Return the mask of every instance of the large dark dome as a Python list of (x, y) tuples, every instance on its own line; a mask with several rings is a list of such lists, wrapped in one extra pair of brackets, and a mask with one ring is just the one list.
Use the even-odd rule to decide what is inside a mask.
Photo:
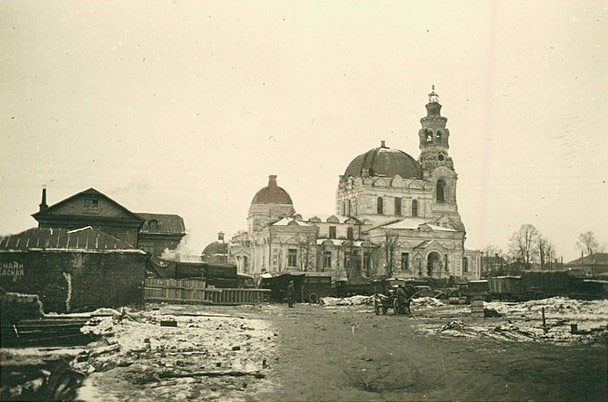
[(270, 175), (269, 178), (269, 182), (268, 186), (263, 188), (257, 192), (252, 201), (252, 204), (278, 204), (293, 205), (292, 201), (288, 193), (282, 188), (277, 185), (276, 175)]
[(389, 148), (385, 146), (383, 141), (380, 147), (372, 149), (367, 152), (356, 157), (348, 166), (344, 174), (344, 178), (353, 177), (361, 177), (364, 169), (368, 171), (370, 176), (382, 176), (393, 177), (397, 175), (403, 178), (422, 178), (422, 170), (418, 162), (408, 154), (400, 150)]

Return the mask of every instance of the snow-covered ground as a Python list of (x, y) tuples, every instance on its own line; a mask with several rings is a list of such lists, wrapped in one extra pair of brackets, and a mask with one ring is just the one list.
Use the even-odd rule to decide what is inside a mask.
[[(256, 375), (262, 375), (273, 359), (273, 332), (267, 322), (242, 315), (237, 311), (229, 310), (230, 314), (212, 313), (196, 306), (162, 305), (142, 311), (130, 310), (107, 317), (101, 317), (96, 325), (85, 327), (83, 331), (90, 331), (104, 336), (90, 352), (74, 363), (74, 368), (89, 374), (79, 393), (79, 398), (88, 401), (124, 400), (125, 398), (166, 400), (175, 399), (214, 399), (220, 392), (224, 395), (231, 390), (237, 392), (230, 398), (240, 399), (239, 392), (243, 392), (248, 384), (267, 380), (254, 379)], [(194, 372), (248, 372), (252, 376), (246, 379), (229, 377), (204, 378), (204, 385)], [(127, 386), (123, 387), (112, 385), (127, 378), (129, 384), (140, 384), (140, 387)], [(176, 321), (177, 327), (161, 326), (161, 321)]]
[[(522, 302), (495, 302), (485, 303), (485, 309), (493, 309), (504, 316), (499, 318), (471, 319), (467, 317), (442, 323), (426, 323), (420, 325), (419, 330), (423, 332), (450, 336), (476, 338), (485, 337), (503, 340), (516, 341), (554, 342), (558, 343), (583, 342), (587, 343), (604, 342), (608, 339), (608, 300), (596, 300), (590, 301), (578, 300), (561, 297), (552, 298)], [(542, 314), (543, 307), (545, 311), (545, 327), (543, 327)], [(578, 330), (573, 333), (571, 325), (576, 324)]]

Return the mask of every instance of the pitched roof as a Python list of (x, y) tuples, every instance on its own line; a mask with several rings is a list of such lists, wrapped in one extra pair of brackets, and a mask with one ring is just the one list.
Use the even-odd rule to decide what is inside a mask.
[[(151, 234), (186, 234), (184, 220), (180, 215), (171, 214), (141, 213), (136, 213), (140, 218), (146, 220), (140, 229), (140, 233)], [(156, 224), (153, 222), (156, 221)]]
[(574, 260), (569, 262), (568, 264), (586, 264), (584, 265), (600, 264), (605, 265), (603, 264), (608, 264), (608, 253), (594, 253), (594, 254), (580, 258)]
[(272, 224), (272, 226), (310, 226), (309, 224), (303, 221), (299, 221), (295, 219), (291, 218), (282, 218), (282, 219)]
[(124, 211), (133, 218), (139, 221), (143, 220), (134, 213), (122, 205), (117, 202), (106, 195), (93, 188), (88, 189), (83, 191), (75, 194), (50, 206), (43, 210), (31, 215), (38, 220), (38, 218), (47, 215), (49, 211), (74, 199), (81, 196), (86, 195), (93, 195), (105, 198), (107, 200), (115, 205)]
[(0, 251), (56, 251), (89, 252), (127, 252), (145, 254), (145, 252), (137, 249), (125, 242), (104, 232), (88, 227), (73, 230), (46, 228), (32, 228), (17, 234), (2, 236), (0, 238)]

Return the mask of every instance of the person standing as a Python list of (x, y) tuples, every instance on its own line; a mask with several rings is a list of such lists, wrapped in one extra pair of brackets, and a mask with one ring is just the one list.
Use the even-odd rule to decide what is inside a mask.
[(295, 289), (294, 285), (293, 280), (290, 280), (287, 287), (287, 292), (288, 306), (290, 307), (294, 307), (295, 295)]

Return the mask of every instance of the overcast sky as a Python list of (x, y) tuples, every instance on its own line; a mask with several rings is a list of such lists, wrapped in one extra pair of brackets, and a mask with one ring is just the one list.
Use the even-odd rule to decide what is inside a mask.
[(289, 192), (299, 213), (334, 213), (338, 177), (354, 157), (380, 144), (381, 139), (418, 159), (418, 131), (432, 83), (436, 85), (451, 134), (451, 152), (459, 178), (457, 198), (467, 233), (466, 248), (482, 248), (491, 243), (505, 246), (511, 234), (523, 223), (532, 223), (553, 242), (566, 261), (578, 255), (574, 241), (582, 231), (593, 230), (603, 244), (608, 244), (608, 112), (608, 1), (451, 2), (357, 1), (52, 1), (0, 1), (0, 234), (15, 233), (37, 225), (30, 215), (37, 212), (42, 184), (47, 184), (50, 204), (93, 186), (134, 212), (162, 212), (183, 215), (189, 232), (188, 247), (197, 253), (222, 230), (230, 235), (246, 227), (247, 210), (256, 191), (267, 184), (268, 174), (278, 174), (278, 184)]

